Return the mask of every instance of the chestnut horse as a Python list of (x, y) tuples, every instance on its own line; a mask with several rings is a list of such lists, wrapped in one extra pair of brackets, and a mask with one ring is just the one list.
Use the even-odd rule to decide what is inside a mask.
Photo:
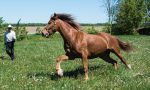
[(114, 53), (126, 66), (127, 68), (131, 69), (131, 68), (130, 64), (127, 64), (127, 63), (122, 56), (120, 52), (121, 49), (125, 51), (127, 51), (131, 50), (131, 46), (128, 43), (120, 41), (117, 37), (111, 35), (106, 33), (100, 33), (96, 35), (88, 34), (84, 32), (80, 31), (80, 27), (76, 22), (75, 24), (74, 20), (70, 14), (58, 14), (54, 13), (54, 14), (50, 19), (48, 23), (42, 31), (42, 35), (48, 37), (55, 33), (56, 31), (59, 32), (63, 39), (64, 43), (64, 49), (66, 53), (63, 55), (57, 57), (56, 62), (56, 73), (61, 76), (63, 76), (63, 72), (60, 66), (61, 62), (64, 61), (68, 60), (72, 60), (76, 58), (82, 58), (82, 60), (85, 76), (85, 80), (89, 79), (88, 78), (88, 59), (93, 58), (99, 57), (106, 61), (106, 62), (111, 63), (114, 67), (116, 70), (118, 66), (116, 61), (110, 57), (110, 52)]

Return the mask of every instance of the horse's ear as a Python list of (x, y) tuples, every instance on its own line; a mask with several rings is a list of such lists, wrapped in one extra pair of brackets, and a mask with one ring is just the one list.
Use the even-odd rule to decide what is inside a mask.
[(57, 16), (55, 12), (54, 15), (55, 18)]

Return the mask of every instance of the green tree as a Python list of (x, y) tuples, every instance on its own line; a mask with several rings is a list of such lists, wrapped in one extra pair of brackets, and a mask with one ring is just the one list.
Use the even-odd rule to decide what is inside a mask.
[(113, 28), (113, 31), (111, 31), (115, 34), (134, 34), (135, 29), (137, 29), (140, 25), (144, 19), (142, 18), (145, 16), (146, 12), (144, 1), (145, 0), (122, 0), (119, 7), (118, 13), (116, 17), (116, 24)]

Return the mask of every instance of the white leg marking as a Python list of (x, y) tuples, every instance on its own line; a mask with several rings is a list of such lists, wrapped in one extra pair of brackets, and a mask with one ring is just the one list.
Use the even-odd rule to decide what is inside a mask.
[(63, 76), (63, 71), (60, 67), (60, 69), (58, 69), (58, 74), (59, 76)]
[(129, 64), (128, 63), (128, 68), (131, 69), (131, 65)]

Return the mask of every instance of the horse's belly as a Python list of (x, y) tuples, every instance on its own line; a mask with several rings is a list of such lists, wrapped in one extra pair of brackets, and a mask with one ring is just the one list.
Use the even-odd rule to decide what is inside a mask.
[(97, 47), (99, 46), (92, 47), (94, 46), (90, 47), (88, 51), (89, 51), (89, 56), (96, 56), (106, 51), (107, 49), (107, 47), (105, 46), (101, 46)]
[(105, 39), (99, 36), (95, 36), (94, 34), (94, 36), (90, 38), (89, 36), (89, 39), (86, 41), (89, 43), (87, 43), (89, 54), (90, 55), (97, 55), (102, 53), (107, 50), (108, 46), (108, 44)]

